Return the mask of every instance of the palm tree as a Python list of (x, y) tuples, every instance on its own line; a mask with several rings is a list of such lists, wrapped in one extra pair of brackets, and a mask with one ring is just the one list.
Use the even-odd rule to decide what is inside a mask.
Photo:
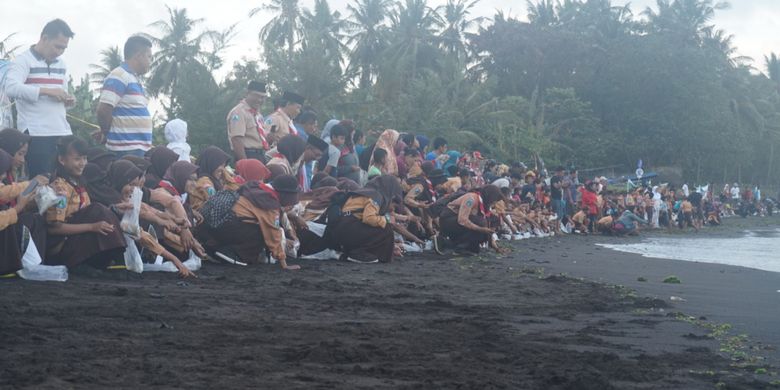
[(204, 69), (208, 70), (208, 66), (204, 64), (210, 54), (202, 51), (201, 45), (204, 39), (215, 33), (207, 30), (198, 34), (193, 37), (195, 27), (202, 23), (204, 19), (189, 19), (186, 8), (182, 9), (172, 9), (166, 6), (169, 14), (168, 20), (158, 20), (149, 26), (160, 29), (161, 37), (152, 37), (153, 42), (157, 45), (159, 49), (152, 64), (152, 70), (148, 85), (148, 91), (155, 97), (161, 94), (167, 95), (170, 103), (165, 107), (169, 114), (176, 113), (179, 108), (177, 102), (180, 77), (185, 71), (199, 72)]
[(343, 60), (343, 54), (347, 51), (347, 47), (343, 42), (345, 38), (344, 30), (346, 26), (346, 22), (342, 19), (338, 11), (332, 12), (326, 0), (315, 0), (314, 11), (304, 10), (302, 19), (303, 27), (303, 34), (302, 45), (304, 48), (312, 45), (319, 45), (326, 54), (325, 60), (332, 63), (340, 66)]
[(301, 30), (300, 22), (302, 17), (298, 0), (270, 0), (268, 4), (264, 4), (251, 10), (248, 16), (252, 17), (262, 11), (271, 11), (276, 14), (266, 25), (262, 27), (259, 36), (262, 45), (267, 49), (277, 46), (287, 45), (287, 53), (291, 58), (294, 53), (296, 43), (299, 41)]
[(405, 3), (397, 3), (397, 8), (391, 16), (391, 44), (384, 54), (391, 73), (399, 72), (410, 79), (414, 79), (420, 66), (431, 68), (435, 68), (437, 57), (438, 39), (436, 32), (443, 24), (440, 15), (438, 14), (439, 8), (434, 9), (428, 6), (425, 0), (405, 0)]
[(94, 71), (90, 75), (90, 80), (92, 84), (101, 85), (112, 70), (121, 65), (123, 61), (121, 53), (118, 46), (113, 46), (102, 50), (100, 52), (101, 59), (99, 64), (90, 64), (88, 67)]
[(448, 0), (447, 4), (444, 6), (442, 14), (444, 23), (444, 28), (440, 35), (442, 48), (449, 54), (456, 55), (462, 58), (468, 54), (465, 39), (465, 34), (467, 30), (477, 27), (485, 18), (481, 17), (473, 18), (469, 18), (472, 9), (478, 4), (480, 0)]
[(705, 30), (709, 25), (717, 10), (725, 9), (729, 7), (729, 3), (725, 2), (715, 2), (712, 0), (670, 0), (657, 0), (658, 11), (657, 12), (648, 7), (643, 13), (648, 18), (648, 26), (652, 31), (670, 33), (680, 36), (684, 40), (694, 40), (698, 42), (702, 39)]
[(776, 85), (780, 88), (780, 59), (776, 53), (770, 53), (770, 55), (765, 57), (765, 66), (767, 70), (767, 75), (770, 80), (774, 81)]
[(14, 46), (10, 46), (10, 41), (17, 33), (10, 33), (4, 38), (0, 42), (0, 59), (5, 60), (10, 59), (15, 51), (19, 49), (20, 45)]
[(352, 33), (346, 43), (352, 47), (349, 69), (355, 74), (359, 73), (359, 87), (363, 89), (368, 87), (377, 71), (380, 53), (386, 48), (387, 30), (384, 25), (391, 5), (391, 0), (355, 0), (355, 4), (349, 4), (347, 8), (351, 14), (347, 24), (347, 29)]
[(530, 23), (537, 26), (546, 27), (557, 25), (559, 22), (558, 14), (556, 13), (554, 0), (540, 0), (535, 3), (531, 0), (527, 0), (527, 15)]

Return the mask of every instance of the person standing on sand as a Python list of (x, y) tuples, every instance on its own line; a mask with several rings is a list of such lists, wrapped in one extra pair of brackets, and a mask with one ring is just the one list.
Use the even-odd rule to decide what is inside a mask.
[(17, 115), (17, 128), (31, 136), (26, 160), (28, 177), (34, 177), (41, 174), (51, 173), (52, 169), (53, 157), (57, 155), (57, 145), (60, 138), (72, 134), (71, 128), (66, 118), (66, 108), (75, 105), (75, 98), (68, 93), (67, 87), (68, 80), (65, 63), (60, 59), (74, 34), (68, 25), (61, 19), (55, 19), (46, 24), (42, 31), (38, 42), (17, 56), (10, 64), (5, 83), (5, 91), (8, 97), (15, 100)]

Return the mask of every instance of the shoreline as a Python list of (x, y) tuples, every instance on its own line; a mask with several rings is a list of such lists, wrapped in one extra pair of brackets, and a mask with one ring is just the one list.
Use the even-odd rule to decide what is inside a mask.
[[(568, 236), (517, 241), (512, 254), (500, 258), (488, 252), (472, 257), (412, 255), (389, 264), (360, 265), (334, 261), (295, 261), (304, 267), (300, 272), (283, 272), (276, 266), (242, 267), (208, 264), (195, 280), (183, 281), (168, 273), (147, 273), (137, 276), (111, 272), (98, 278), (77, 275), (65, 283), (36, 283), (19, 280), (0, 280), (0, 338), (0, 387), (17, 389), (188, 388), (275, 388), (281, 385), (294, 389), (329, 388), (369, 389), (428, 388), (627, 389), (658, 389), (767, 388), (778, 377), (772, 361), (749, 360), (746, 367), (735, 367), (712, 330), (678, 319), (678, 313), (734, 324), (734, 334), (747, 333), (757, 341), (767, 342), (747, 324), (730, 320), (717, 310), (718, 296), (709, 291), (717, 277), (754, 281), (766, 277), (732, 267), (716, 267), (674, 260), (656, 261), (596, 247), (601, 237)], [(657, 280), (672, 270), (678, 274), (683, 284), (667, 285)], [(757, 327), (765, 329), (776, 310), (764, 310)], [(686, 297), (687, 302), (668, 302), (671, 295)], [(635, 282), (640, 270), (649, 282)], [(738, 306), (725, 314), (740, 315)], [(751, 355), (775, 351), (750, 351)]]

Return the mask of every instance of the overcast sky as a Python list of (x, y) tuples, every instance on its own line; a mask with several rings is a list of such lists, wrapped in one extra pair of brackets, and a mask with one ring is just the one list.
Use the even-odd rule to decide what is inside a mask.
[[(157, 20), (167, 18), (165, 3), (173, 7), (186, 7), (191, 18), (204, 18), (204, 27), (221, 30), (237, 22), (237, 35), (226, 54), (226, 66), (219, 73), (220, 77), (231, 67), (233, 62), (245, 57), (260, 58), (257, 35), (261, 26), (272, 16), (262, 13), (250, 19), (247, 14), (251, 7), (263, 5), (263, 1), (220, 0), (216, 1), (198, 0), (136, 0), (130, 1), (62, 0), (55, 3), (50, 0), (25, 0), (21, 3), (8, 0), (0, 0), (0, 39), (13, 32), (18, 32), (10, 43), (26, 47), (35, 42), (44, 24), (57, 16), (68, 22), (76, 34), (64, 56), (70, 72), (76, 80), (84, 74), (90, 71), (88, 65), (99, 61), (99, 51), (114, 44), (121, 47), (127, 37), (137, 32), (157, 33), (147, 25)], [(719, 11), (714, 21), (717, 26), (734, 35), (739, 54), (752, 57), (757, 61), (753, 64), (763, 70), (763, 56), (771, 51), (780, 52), (780, 0), (733, 0), (730, 10)], [(494, 16), (496, 8), (525, 19), (525, 0), (482, 0), (475, 13), (480, 16)], [(655, 0), (636, 0), (631, 2), (633, 11), (637, 15), (648, 6), (655, 4)], [(348, 0), (330, 0), (331, 6), (344, 14)], [(432, 6), (443, 4), (447, 0), (428, 0)], [(313, 0), (300, 0), (303, 7), (311, 7)], [(624, 4), (627, 2), (618, 0), (613, 4)]]

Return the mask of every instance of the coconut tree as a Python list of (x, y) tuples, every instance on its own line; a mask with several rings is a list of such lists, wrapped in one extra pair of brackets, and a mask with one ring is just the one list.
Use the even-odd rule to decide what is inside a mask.
[(248, 15), (252, 17), (263, 11), (271, 11), (274, 15), (271, 20), (260, 29), (259, 38), (263, 47), (267, 49), (276, 46), (287, 46), (287, 53), (290, 57), (294, 54), (295, 46), (299, 41), (301, 33), (301, 21), (302, 15), (298, 0), (271, 0), (257, 8), (253, 8)]
[(392, 2), (388, 0), (355, 0), (355, 2), (348, 5), (347, 9), (350, 13), (350, 17), (346, 22), (346, 27), (350, 34), (347, 40), (347, 44), (352, 47), (349, 57), (350, 61), (348, 70), (354, 74), (359, 74), (359, 87), (363, 89), (368, 87), (376, 74), (380, 55), (386, 47), (387, 37), (387, 29), (385, 24)]
[(402, 79), (414, 79), (420, 67), (435, 68), (437, 59), (439, 38), (436, 33), (443, 23), (438, 12), (439, 8), (434, 9), (428, 6), (425, 0), (407, 0), (403, 3), (399, 2), (395, 11), (391, 15), (390, 39), (391, 43), (383, 55), (386, 60), (385, 70), (391, 74), (400, 75)]
[(343, 55), (347, 50), (347, 46), (344, 44), (346, 23), (341, 17), (341, 15), (338, 11), (332, 12), (328, 4), (327, 0), (315, 0), (315, 2), (313, 10), (304, 10), (302, 18), (303, 29), (302, 34), (302, 45), (304, 48), (309, 45), (314, 44), (319, 45), (326, 53), (326, 60), (331, 63), (337, 64), (341, 64), (343, 59)]
[(10, 33), (4, 38), (0, 41), (0, 59), (6, 60), (11, 58), (14, 52), (20, 47), (19, 45), (15, 46), (11, 46), (10, 42), (12, 38), (17, 34), (15, 33)]
[(90, 75), (90, 82), (97, 85), (101, 85), (112, 70), (121, 65), (123, 61), (122, 54), (120, 51), (118, 46), (112, 46), (100, 51), (100, 62), (97, 64), (90, 64), (88, 67), (94, 71)]
[(725, 2), (716, 2), (712, 0), (657, 0), (657, 12), (648, 7), (643, 13), (646, 17), (648, 21), (648, 29), (651, 31), (669, 33), (679, 36), (681, 39), (689, 41), (693, 40), (697, 42), (701, 40), (705, 29), (709, 26), (717, 10), (725, 9), (729, 7), (729, 3)]
[(466, 31), (477, 27), (485, 18), (481, 17), (471, 18), (470, 15), (472, 10), (481, 0), (449, 0), (442, 10), (442, 17), (444, 24), (444, 28), (440, 35), (442, 47), (446, 53), (464, 58), (468, 53), (465, 37)]
[(205, 61), (210, 54), (202, 50), (202, 44), (205, 38), (213, 34), (213, 31), (206, 30), (199, 33), (195, 31), (196, 27), (202, 23), (203, 19), (190, 19), (186, 9), (172, 9), (166, 6), (168, 13), (168, 20), (159, 20), (149, 25), (158, 29), (161, 33), (159, 37), (151, 37), (158, 49), (152, 64), (151, 74), (147, 86), (149, 93), (156, 97), (161, 94), (168, 96), (168, 103), (166, 109), (170, 115), (176, 113), (179, 108), (177, 103), (182, 73), (190, 71), (200, 71), (200, 68), (208, 69)]

